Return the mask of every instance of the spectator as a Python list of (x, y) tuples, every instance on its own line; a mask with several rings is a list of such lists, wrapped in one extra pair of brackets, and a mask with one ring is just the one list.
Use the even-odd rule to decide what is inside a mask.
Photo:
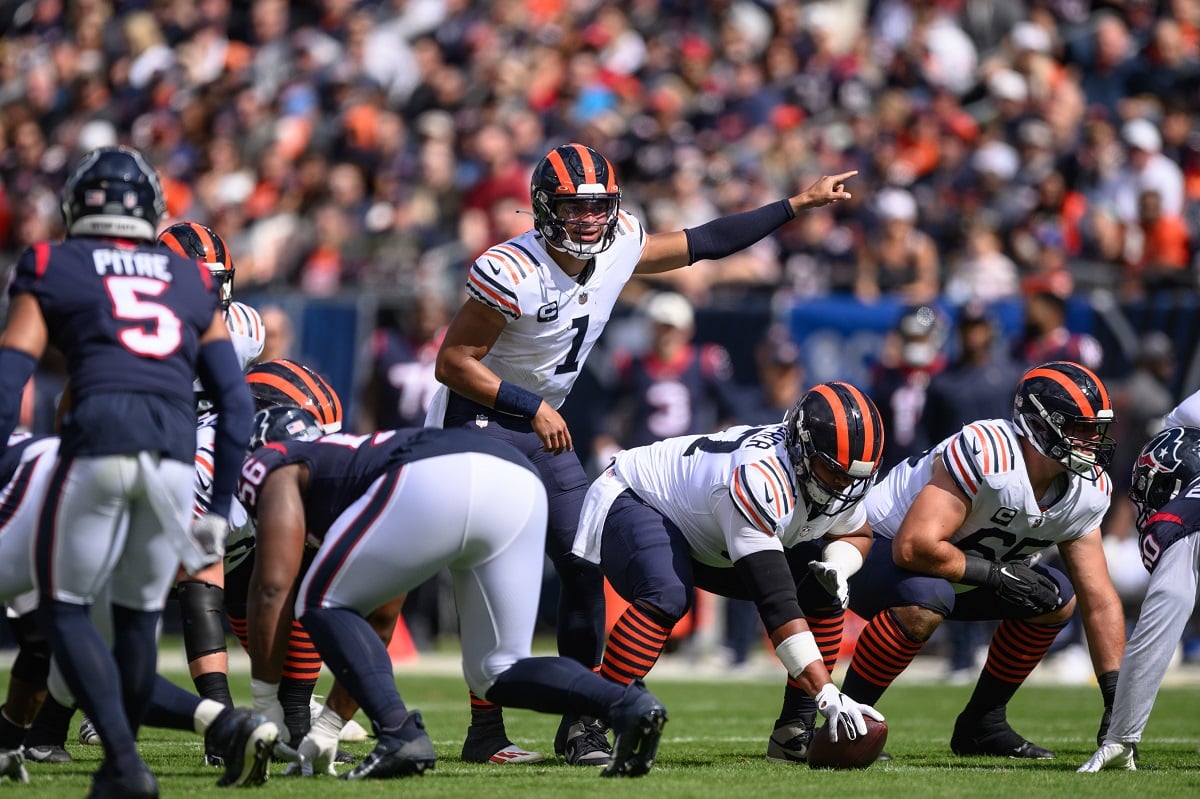
[(931, 238), (917, 227), (917, 205), (911, 193), (900, 188), (886, 188), (877, 195), (874, 210), (880, 229), (871, 233), (860, 243), (856, 294), (864, 302), (873, 302), (884, 295), (898, 298), (908, 303), (917, 304), (931, 301), (937, 294), (939, 286), (939, 261), (937, 251)]
[(920, 423), (929, 384), (933, 376), (945, 368), (946, 362), (942, 349), (946, 334), (943, 316), (931, 306), (923, 305), (905, 309), (885, 341), (880, 359), (873, 369), (869, 391), (881, 414), (886, 434), (881, 467), (886, 470), (902, 460), (927, 449), (931, 442), (927, 441)]
[(281, 358), (294, 358), (294, 333), (290, 315), (277, 305), (267, 305), (260, 310), (265, 330), (264, 350), (257, 361), (264, 362)]
[(1103, 351), (1098, 341), (1089, 334), (1073, 332), (1066, 327), (1067, 304), (1064, 298), (1053, 291), (1043, 289), (1034, 291), (1026, 295), (1024, 305), (1024, 327), (1021, 337), (1014, 345), (1014, 354), (1021, 362), (1030, 366), (1051, 361), (1075, 361), (1093, 370), (1098, 369), (1103, 359)]

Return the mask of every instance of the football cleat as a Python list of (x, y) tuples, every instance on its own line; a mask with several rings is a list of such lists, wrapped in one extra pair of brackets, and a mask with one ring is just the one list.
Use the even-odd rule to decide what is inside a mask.
[(23, 748), (25, 760), (30, 762), (60, 764), (73, 762), (73, 756), (61, 746), (51, 745), (38, 745)]
[(607, 738), (608, 728), (597, 718), (581, 717), (573, 722), (564, 721), (556, 738), (556, 753), (562, 756), (567, 765), (598, 766), (606, 766), (611, 762), (612, 750)]
[(78, 741), (81, 745), (94, 746), (101, 746), (102, 742), (95, 725), (89, 717), (83, 715), (78, 732)]
[(510, 764), (539, 762), (544, 759), (542, 753), (528, 751), (508, 740), (502, 728), (497, 729), (495, 736), (478, 731), (474, 725), (469, 730), (461, 752), (462, 762), (477, 763)]
[(345, 780), (380, 779), (421, 775), (427, 770), (434, 770), (437, 758), (433, 745), (426, 732), (420, 712), (413, 710), (399, 727), (393, 730), (378, 729), (378, 744), (357, 766), (340, 777)]
[(1077, 773), (1095, 773), (1106, 767), (1117, 768), (1133, 771), (1137, 770), (1135, 762), (1136, 752), (1136, 747), (1132, 744), (1117, 742), (1105, 742), (1097, 750), (1088, 761), (1077, 769)]
[(797, 719), (779, 723), (774, 729), (769, 739), (766, 755), (768, 761), (783, 763), (807, 763), (808, 750), (814, 733), (816, 718), (814, 717)]
[(159, 799), (159, 787), (153, 773), (143, 764), (136, 772), (119, 775), (113, 775), (106, 762), (94, 775), (91, 789), (86, 799)]
[(1055, 753), (1025, 739), (1013, 730), (1004, 716), (1004, 709), (1000, 708), (981, 719), (966, 718), (962, 713), (957, 718), (950, 743), (952, 751), (958, 756), (998, 756), (1019, 759), (1055, 759)]
[(246, 708), (225, 708), (205, 731), (205, 751), (216, 753), (224, 760), (225, 772), (216, 784), (221, 787), (236, 787), (261, 784), (268, 779), (268, 768), (275, 745), (279, 737), (279, 730), (276, 724), (268, 720), (266, 716)]
[(616, 736), (609, 765), (600, 773), (602, 777), (635, 777), (647, 774), (652, 768), (664, 725), (667, 721), (667, 710), (653, 695), (648, 692), (640, 679), (636, 679), (627, 688), (622, 698), (615, 703), (609, 716)]
[(11, 750), (0, 750), (0, 778), (7, 777), (14, 782), (29, 783), (29, 777), (24, 765), (25, 759), (21, 748)]

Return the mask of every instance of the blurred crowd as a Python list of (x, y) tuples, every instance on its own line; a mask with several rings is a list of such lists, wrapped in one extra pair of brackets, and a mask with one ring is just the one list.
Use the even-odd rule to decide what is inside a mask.
[(619, 0), (373, 0), (252, 0), (0, 0), (0, 254), (6, 267), (25, 244), (58, 232), (56, 190), (80, 150), (120, 141), (143, 149), (167, 179), (171, 215), (209, 223), (233, 245), (241, 287), (296, 287), (314, 296), (363, 287), (403, 298), (418, 286), (456, 297), (466, 262), (492, 243), (528, 227), (530, 166), (553, 144), (581, 139), (617, 164), (625, 203), (655, 231), (687, 226), (794, 193), (819, 175), (855, 169), (854, 200), (814, 212), (744, 254), (681, 272), (674, 287), (699, 305), (731, 286), (801, 297), (849, 291), (866, 300), (891, 294), (919, 304), (941, 293), (956, 302), (1016, 296), (1025, 285), (1068, 294), (1079, 280), (1117, 281), (1125, 298), (1153, 288), (1192, 285), (1200, 209), (1200, 137), (1194, 128), (1200, 58), (1200, 0), (1009, 0)]

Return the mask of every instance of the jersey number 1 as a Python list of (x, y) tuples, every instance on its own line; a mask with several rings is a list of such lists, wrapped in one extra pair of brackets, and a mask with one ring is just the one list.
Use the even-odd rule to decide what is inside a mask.
[(565, 360), (556, 366), (555, 375), (576, 372), (579, 367), (578, 356), (586, 335), (590, 318), (589, 314), (573, 319), (571, 324), (574, 334)]

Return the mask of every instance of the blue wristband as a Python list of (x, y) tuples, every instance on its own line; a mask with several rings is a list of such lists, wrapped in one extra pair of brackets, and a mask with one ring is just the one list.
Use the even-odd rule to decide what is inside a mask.
[(529, 391), (507, 381), (501, 381), (494, 404), (495, 409), (502, 412), (528, 419), (532, 419), (543, 401), (541, 397)]

